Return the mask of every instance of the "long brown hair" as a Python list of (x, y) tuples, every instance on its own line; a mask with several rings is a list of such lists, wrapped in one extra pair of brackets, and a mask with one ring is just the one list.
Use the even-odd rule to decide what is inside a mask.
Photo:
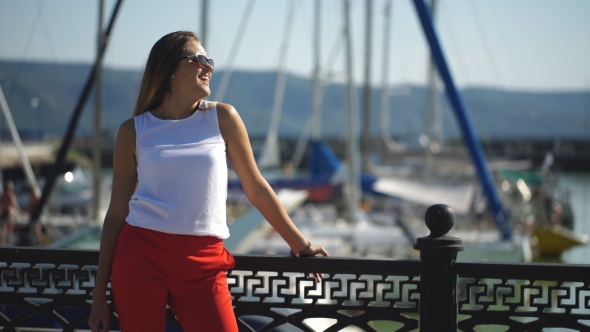
[(194, 40), (200, 42), (197, 35), (193, 32), (187, 31), (177, 31), (166, 35), (159, 39), (153, 46), (150, 52), (144, 72), (139, 93), (133, 114), (133, 116), (139, 115), (160, 105), (166, 93), (170, 93), (170, 78), (176, 68), (179, 58), (183, 55), (187, 43)]

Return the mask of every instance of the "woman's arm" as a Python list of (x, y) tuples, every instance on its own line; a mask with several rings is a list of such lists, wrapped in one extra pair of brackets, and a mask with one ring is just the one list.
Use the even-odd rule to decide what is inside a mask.
[(110, 203), (105, 218), (101, 237), (98, 269), (93, 292), (93, 304), (89, 324), (93, 332), (98, 332), (99, 323), (103, 322), (103, 331), (108, 331), (108, 322), (110, 311), (106, 303), (106, 292), (111, 273), (113, 258), (119, 234), (125, 223), (129, 210), (129, 202), (137, 184), (137, 176), (135, 154), (135, 134), (134, 119), (129, 119), (122, 124), (118, 131), (114, 149), (112, 191)]
[(13, 192), (13, 194), (9, 196), (11, 208), (11, 210), (16, 210), (16, 212), (22, 216), (25, 216), (25, 214), (18, 204), (16, 197), (16, 196)]
[[(241, 182), (248, 200), (258, 209), (265, 218), (278, 232), (291, 248), (293, 253), (302, 253), (308, 246), (307, 241), (290, 219), (273, 190), (260, 173), (254, 159), (246, 129), (237, 111), (230, 105), (218, 102), (217, 106), (220, 129), (225, 141), (228, 160), (232, 166)], [(312, 246), (306, 251), (306, 255), (314, 255), (321, 254), (328, 257), (327, 251), (323, 247)]]

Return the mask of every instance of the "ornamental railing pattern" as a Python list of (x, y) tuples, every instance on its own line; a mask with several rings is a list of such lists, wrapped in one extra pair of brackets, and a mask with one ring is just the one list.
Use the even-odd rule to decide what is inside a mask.
[[(556, 331), (549, 328), (562, 328), (568, 331), (590, 331), (590, 265), (528, 264), (514, 264), (455, 262), (457, 251), (462, 250), (461, 240), (446, 235), (453, 225), (453, 212), (448, 206), (437, 205), (428, 209), (426, 219), (431, 235), (418, 239), (415, 248), (420, 250), (420, 260), (328, 258), (302, 258), (237, 255), (235, 268), (228, 272), (228, 282), (240, 331), (339, 331), (351, 325), (365, 331), (480, 331), (482, 326), (493, 325), (504, 331)], [(45, 331), (74, 331), (87, 328), (98, 258), (98, 251), (33, 248), (0, 248), (0, 332), (29, 331), (33, 328), (41, 328)], [(167, 331), (181, 331), (173, 313), (168, 311)], [(116, 308), (109, 293), (111, 309), (111, 330), (118, 330)], [(324, 274), (318, 283), (314, 273)]]
[[(245, 331), (258, 331), (252, 324), (240, 317), (266, 316), (265, 327), (259, 331), (270, 331), (278, 327), (288, 325), (296, 327), (303, 331), (315, 331), (323, 326), (328, 331), (339, 331), (349, 326), (355, 326), (365, 331), (378, 331), (370, 322), (383, 321), (396, 322), (400, 331), (411, 331), (418, 328), (419, 294), (419, 276), (421, 265), (418, 260), (370, 260), (335, 258), (298, 259), (277, 257), (237, 256), (235, 269), (228, 274), (228, 283), (234, 300), (235, 310), (239, 326)], [(324, 275), (318, 283), (313, 274), (319, 272)], [(407, 314), (415, 314), (412, 318)]]
[(576, 265), (473, 263), (472, 263), (455, 262), (454, 267), (459, 277), (458, 288), (458, 314), (468, 318), (457, 323), (461, 331), (475, 331), (475, 326), (488, 325), (498, 325), (511, 327), (509, 331), (540, 331), (551, 328), (562, 328), (577, 331), (590, 331), (590, 267)]
[[(328, 331), (338, 331), (351, 325), (367, 331), (377, 331), (370, 323), (376, 321), (398, 322), (401, 331), (410, 331), (418, 328), (420, 262), (416, 260), (371, 260), (335, 258), (322, 258), (302, 259), (279, 257), (236, 255), (236, 267), (228, 273), (228, 284), (232, 295), (239, 327), (244, 331), (280, 331), (287, 326), (298, 328), (303, 331), (314, 331), (319, 327), (329, 325)], [(64, 331), (74, 331), (78, 328), (87, 328), (86, 322), (90, 314), (91, 294), (96, 274), (98, 256), (96, 251), (18, 248), (1, 248), (0, 253), (0, 319), (1, 331), (17, 331), (18, 326), (54, 328)], [(117, 329), (116, 309), (109, 292), (108, 297), (111, 304), (112, 329)], [(169, 330), (180, 330), (172, 312), (168, 310)], [(323, 273), (319, 283), (315, 277), (314, 273)], [(407, 314), (415, 314), (413, 318)]]
[[(91, 303), (91, 295), (97, 270), (98, 256), (98, 251), (18, 248), (0, 248), (0, 321), (1, 331), (18, 331), (17, 327), (53, 328), (64, 331), (74, 331), (79, 327), (89, 328), (86, 323), (89, 316)], [(112, 311), (111, 318), (116, 324), (117, 320), (111, 296), (108, 296)]]

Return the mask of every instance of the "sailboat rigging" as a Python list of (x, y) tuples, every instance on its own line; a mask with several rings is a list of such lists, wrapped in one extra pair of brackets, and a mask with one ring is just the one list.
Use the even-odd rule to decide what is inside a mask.
[(372, 51), (372, 12), (373, 4), (372, 0), (365, 0), (365, 42), (364, 49), (365, 53), (363, 98), (362, 121), (362, 148), (361, 152), (362, 164), (362, 170), (366, 173), (369, 169), (369, 160), (368, 160), (371, 148), (371, 128), (370, 124), (371, 104), (371, 65), (372, 61), (371, 57)]
[(350, 0), (345, 0), (344, 5), (344, 15), (346, 44), (345, 59), (347, 78), (346, 108), (347, 112), (347, 155), (348, 177), (346, 193), (347, 197), (348, 217), (352, 223), (356, 218), (356, 211), (360, 205), (359, 178), (360, 174), (359, 169), (359, 160), (360, 156), (357, 138), (356, 124), (358, 117), (356, 110), (354, 97), (355, 93), (353, 82), (352, 43), (352, 35), (350, 27)]
[(95, 80), (96, 70), (99, 61), (101, 61), (106, 52), (107, 42), (114, 26), (114, 23), (122, 5), (123, 0), (118, 0), (114, 7), (109, 23), (104, 33), (104, 38), (99, 48), (98, 56), (92, 69), (79, 99), (76, 105), (68, 126), (66, 133), (57, 155), (55, 163), (44, 187), (40, 200), (35, 207), (30, 217), (30, 221), (26, 231), (30, 231), (30, 227), (38, 221), (44, 206), (48, 200), (56, 181), (59, 172), (65, 163), (67, 154), (71, 145), (78, 122)]
[(298, 168), (304, 153), (308, 145), (310, 136), (313, 142), (319, 141), (321, 133), (321, 112), (323, 88), (321, 74), (321, 44), (320, 40), (321, 24), (321, 0), (315, 0), (314, 5), (314, 17), (313, 42), (313, 63), (312, 109), (311, 116), (307, 119), (302, 133), (298, 140), (295, 150), (291, 159), (291, 163), (294, 170)]
[(5, 97), (0, 85), (0, 108), (1, 108), (12, 136), (14, 142), (25, 173), (28, 184), (32, 187), (36, 195), (40, 195), (41, 191), (40, 192), (39, 184), (36, 178), (31, 165), (25, 152), (23, 146), (20, 136), (16, 128), (12, 115)]
[[(405, 146), (395, 141), (391, 138), (390, 127), (390, 100), (392, 93), (389, 84), (388, 76), (389, 72), (390, 44), (390, 39), (392, 15), (392, 0), (386, 2), (384, 10), (383, 57), (382, 70), (382, 81), (381, 85), (382, 89), (381, 96), (380, 138), (388, 149), (393, 152), (400, 152), (405, 150)], [(405, 93), (406, 89), (401, 92)]]
[(296, 0), (291, 0), (287, 9), (287, 16), (281, 49), (279, 64), (279, 69), (270, 124), (264, 147), (261, 155), (257, 163), (259, 167), (278, 167), (281, 163), (280, 152), (278, 142), (278, 131), (287, 79), (286, 64), (289, 44), (293, 23), (295, 11)]
[(237, 33), (232, 43), (230, 50), (229, 57), (224, 69), (224, 73), (221, 80), (216, 92), (214, 100), (222, 102), (228, 87), (229, 83), (233, 70), (234, 63), (239, 51), (240, 46), (254, 6), (256, 0), (249, 0), (249, 1), (243, 14), (238, 27)]
[(456, 87), (453, 80), (435, 30), (432, 23), (432, 16), (424, 0), (413, 0), (422, 28), (429, 45), (439, 73), (445, 85), (447, 95), (457, 118), (464, 140), (467, 145), (485, 194), (488, 200), (489, 207), (496, 225), (502, 236), (502, 240), (512, 240), (512, 231), (508, 221), (507, 215), (501, 203), (500, 199), (493, 182), (491, 174), (481, 147), (475, 135), (472, 123), (461, 96)]
[[(428, 59), (428, 71), (427, 84), (428, 88), (427, 93), (427, 104), (425, 122), (425, 134), (427, 139), (425, 149), (425, 171), (430, 172), (434, 166), (434, 155), (440, 151), (443, 140), (442, 135), (442, 113), (438, 103), (438, 78), (433, 57), (430, 53)], [(430, 0), (430, 6), (432, 15), (433, 25), (436, 18), (438, 0)]]

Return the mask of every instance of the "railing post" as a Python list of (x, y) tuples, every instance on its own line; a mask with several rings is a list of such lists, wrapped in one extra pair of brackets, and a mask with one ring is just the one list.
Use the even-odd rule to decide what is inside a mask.
[(429, 207), (426, 212), (425, 217), (426, 224), (431, 232), (429, 236), (418, 238), (414, 248), (420, 251), (420, 256), (422, 263), (422, 272), (420, 276), (420, 332), (457, 332), (457, 319), (456, 276), (451, 265), (455, 262), (458, 252), (464, 249), (461, 239), (448, 236), (447, 234), (453, 226), (455, 217), (454, 212), (449, 206), (442, 204), (437, 204)]

